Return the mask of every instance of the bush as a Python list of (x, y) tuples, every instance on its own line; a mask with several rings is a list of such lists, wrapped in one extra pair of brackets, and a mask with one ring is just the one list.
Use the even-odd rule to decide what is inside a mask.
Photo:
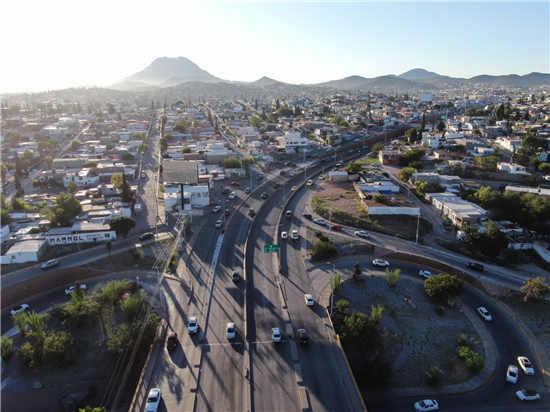
[(484, 364), (484, 359), (481, 355), (476, 352), (465, 346), (461, 346), (459, 349), (459, 356), (465, 361), (467, 368), (474, 372), (479, 372), (483, 368)]
[(386, 269), (386, 278), (390, 287), (394, 287), (398, 284), (400, 277), (401, 270), (399, 269), (391, 270), (387, 268)]
[(314, 245), (312, 253), (312, 257), (319, 260), (328, 259), (337, 256), (338, 252), (336, 246), (328, 242), (321, 241), (317, 241)]
[(9, 360), (13, 354), (12, 349), (13, 351), (13, 341), (10, 339), (5, 335), (3, 335), (1, 341), (0, 346), (2, 359), (5, 361)]
[(461, 347), (467, 347), (468, 345), (468, 338), (463, 334), (459, 336), (458, 341), (458, 346)]
[(434, 365), (429, 370), (425, 372), (427, 377), (428, 383), (431, 386), (435, 386), (439, 385), (442, 380), (444, 376), (444, 372), (438, 367)]
[(124, 313), (128, 322), (132, 322), (138, 315), (141, 309), (142, 305), (142, 299), (135, 297), (130, 297), (122, 303), (122, 310)]

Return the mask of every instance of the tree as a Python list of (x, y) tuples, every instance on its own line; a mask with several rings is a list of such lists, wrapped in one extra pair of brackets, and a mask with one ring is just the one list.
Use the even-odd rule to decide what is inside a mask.
[(16, 146), (21, 140), (21, 136), (19, 132), (16, 132), (10, 131), (6, 133), (4, 137), (4, 141), (8, 147), (12, 148)]
[(86, 161), (82, 166), (86, 168), (93, 168), (97, 166), (98, 164), (98, 162), (96, 161)]
[(115, 231), (118, 235), (122, 234), (125, 239), (129, 232), (136, 226), (136, 222), (133, 218), (125, 216), (120, 216), (112, 219), (109, 223), (110, 228)]
[(181, 149), (181, 153), (191, 153), (192, 151), (192, 149), (190, 147), (186, 146)]
[(261, 126), (262, 120), (261, 118), (257, 116), (253, 116), (250, 121), (250, 124), (254, 127), (259, 128)]
[[(21, 162), (17, 153), (16, 151), (14, 155), (15, 171), (15, 176), (16, 178), (20, 178), (23, 176), (22, 165), (21, 167)], [(16, 191), (21, 189), (21, 187), (19, 187), (19, 189), (16, 187)]]
[(225, 161), (223, 165), (224, 165), (224, 167), (229, 169), (238, 168), (241, 166), (241, 162), (237, 157), (233, 156), (229, 156)]
[(81, 143), (80, 140), (76, 139), (71, 142), (71, 149), (72, 151), (76, 151), (81, 147)]
[(421, 198), (425, 197), (428, 188), (428, 184), (427, 182), (423, 182), (417, 181), (414, 183), (416, 192)]
[(13, 341), (10, 339), (5, 335), (1, 338), (0, 344), (1, 354), (2, 359), (5, 361), (9, 360), (12, 356)]
[(346, 169), (348, 173), (355, 174), (359, 173), (362, 169), (362, 165), (359, 163), (355, 162), (351, 162)]
[(425, 285), (425, 291), (427, 295), (437, 300), (444, 301), (448, 300), (450, 297), (454, 297), (460, 295), (463, 289), (463, 281), (454, 275), (442, 274), (438, 274), (432, 276), (425, 280), (424, 287)]
[(40, 213), (43, 218), (50, 221), (53, 228), (59, 226), (63, 227), (68, 225), (78, 214), (81, 210), (80, 202), (75, 196), (74, 194), (66, 194), (65, 192), (61, 192), (55, 199), (50, 208), (43, 208)]
[(2, 163), (0, 166), (0, 173), (1, 181), (5, 183), (6, 181), (8, 170), (7, 166), (6, 165)]
[(338, 252), (336, 246), (328, 242), (316, 241), (314, 245), (312, 252), (312, 257), (318, 260), (326, 259), (331, 258), (337, 256)]
[(11, 218), (9, 212), (9, 206), (8, 206), (6, 201), (6, 197), (2, 194), (0, 197), (0, 211), (1, 213), (0, 218), (0, 222), (2, 226), (7, 225), (11, 222)]
[(550, 286), (546, 284), (546, 279), (541, 276), (540, 277), (532, 278), (528, 277), (524, 283), (520, 288), (520, 292), (524, 295), (524, 301), (529, 302), (527, 301), (535, 302), (539, 298), (544, 298), (550, 294)]
[(109, 255), (110, 256), (111, 256), (112, 242), (113, 241), (109, 240), (105, 242), (105, 245), (108, 251)]
[(410, 162), (419, 160), (423, 157), (424, 153), (421, 149), (412, 149), (400, 156), (399, 161), (400, 165), (403, 166), (408, 166)]
[(46, 166), (49, 170), (51, 169), (53, 164), (53, 160), (51, 156), (47, 156), (44, 160), (44, 162)]
[(443, 132), (446, 128), (445, 123), (442, 121), (440, 121), (436, 128), (439, 132)]
[(122, 187), (122, 193), (121, 197), (123, 202), (130, 202), (132, 199), (132, 195), (131, 195), (129, 183), (127, 182), (124, 171), (122, 177), (123, 178)]
[(399, 177), (402, 182), (408, 182), (412, 176), (415, 172), (415, 169), (410, 167), (405, 167), (397, 172), (397, 176)]
[(166, 138), (160, 138), (159, 141), (160, 148), (162, 152), (168, 151), (167, 150), (168, 146), (168, 142)]
[(69, 182), (67, 189), (69, 193), (74, 194), (78, 191), (79, 188), (77, 183), (75, 182)]
[(424, 130), (426, 125), (426, 120), (425, 113), (423, 113), (422, 116), (421, 125), (421, 129)]
[(111, 178), (110, 182), (114, 185), (116, 189), (122, 189), (123, 182), (123, 178), (121, 174), (115, 173)]
[(135, 160), (135, 158), (131, 153), (125, 152), (126, 153), (122, 153), (120, 157), (121, 157), (121, 160), (126, 161), (131, 161)]
[(362, 272), (360, 268), (360, 263), (358, 262), (356, 262), (353, 267), (354, 267), (354, 271), (353, 276), (354, 281), (355, 281), (359, 280), (359, 276), (360, 276)]
[(386, 199), (385, 195), (378, 193), (374, 195), (373, 194), (372, 199), (373, 201), (379, 203), (385, 203)]
[(379, 151), (384, 149), (385, 147), (385, 145), (381, 143), (378, 143), (374, 145), (372, 149), (373, 154), (377, 154)]

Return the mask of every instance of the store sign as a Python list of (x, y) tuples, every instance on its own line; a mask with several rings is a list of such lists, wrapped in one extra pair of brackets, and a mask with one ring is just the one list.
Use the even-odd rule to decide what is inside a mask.
[(66, 235), (50, 236), (46, 236), (49, 245), (61, 245), (79, 243), (91, 243), (112, 240), (116, 239), (116, 231), (105, 231), (103, 232), (99, 232), (83, 233)]

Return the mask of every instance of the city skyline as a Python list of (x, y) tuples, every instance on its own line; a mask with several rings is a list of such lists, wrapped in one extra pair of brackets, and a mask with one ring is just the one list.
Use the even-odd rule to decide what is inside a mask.
[[(50, 1), (40, 2), (3, 0), (1, 4), (1, 93), (40, 91), (86, 86), (107, 86), (144, 69), (159, 57), (186, 57), (211, 74), (224, 80), (252, 82), (266, 76), (279, 81), (294, 84), (315, 84), (356, 75), (369, 78), (392, 74), (398, 75), (417, 68), (456, 78), (469, 78), (479, 75), (523, 75), (533, 72), (550, 73), (549, 3), (545, 1), (527, 2), (353, 2), (341, 3), (307, 2), (296, 3), (282, 2), (182, 2), (76, 1), (72, 2)], [(25, 19), (14, 18), (23, 15)]]

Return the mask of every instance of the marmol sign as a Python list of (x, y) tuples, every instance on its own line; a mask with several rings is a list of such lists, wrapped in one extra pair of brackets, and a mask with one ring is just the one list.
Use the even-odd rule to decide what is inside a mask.
[(103, 232), (99, 232), (85, 233), (66, 235), (51, 236), (47, 236), (47, 240), (49, 245), (69, 244), (78, 243), (89, 243), (98, 242), (116, 239), (116, 231), (105, 231)]

